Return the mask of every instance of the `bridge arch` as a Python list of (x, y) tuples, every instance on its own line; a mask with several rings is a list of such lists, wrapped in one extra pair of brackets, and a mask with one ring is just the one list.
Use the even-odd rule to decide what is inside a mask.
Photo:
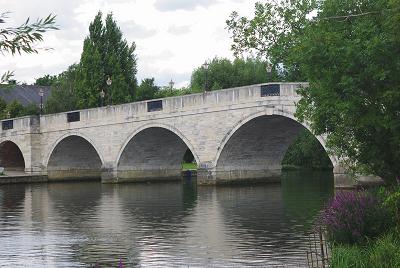
[[(261, 112), (257, 112), (250, 115), (240, 121), (226, 134), (218, 148), (216, 156), (213, 162), (216, 172), (217, 177), (224, 179), (247, 178), (270, 177), (279, 176), (281, 171), (281, 163), (289, 145), (292, 143), (302, 129), (306, 129), (311, 132), (309, 124), (301, 123), (297, 121), (293, 114), (287, 111), (272, 109), (268, 109)], [(324, 136), (314, 136), (319, 142), (326, 152), (326, 141)], [(337, 159), (333, 156), (328, 154), (333, 166), (337, 165)]]
[(19, 145), (15, 142), (10, 140), (5, 140), (0, 143), (0, 167), (4, 167), (6, 172), (7, 171), (19, 171), (24, 172), (26, 167), (26, 163), (25, 158), (21, 150)]
[(165, 124), (150, 123), (142, 126), (131, 134), (126, 140), (120, 150), (115, 165), (117, 168), (117, 176), (119, 179), (134, 180), (143, 180), (149, 178), (155, 179), (176, 178), (180, 178), (182, 168), (181, 166), (185, 152), (189, 149), (192, 153), (196, 162), (199, 163), (199, 158), (193, 146), (190, 142), (180, 131), (173, 127)]
[(104, 161), (102, 156), (92, 140), (79, 133), (68, 133), (57, 139), (57, 141), (52, 144), (45, 160), (44, 166), (46, 167), (49, 180), (78, 179), (100, 179), (101, 175), (101, 171)]

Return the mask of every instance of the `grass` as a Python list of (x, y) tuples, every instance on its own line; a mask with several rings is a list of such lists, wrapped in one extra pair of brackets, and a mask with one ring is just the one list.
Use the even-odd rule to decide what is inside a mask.
[(392, 231), (376, 240), (371, 241), (364, 246), (356, 245), (337, 245), (332, 248), (332, 258), (330, 267), (335, 268), (343, 268), (347, 267), (360, 268), (379, 268), (383, 268), (400, 267), (400, 235), (394, 231)]
[(197, 163), (182, 163), (182, 170), (197, 170)]

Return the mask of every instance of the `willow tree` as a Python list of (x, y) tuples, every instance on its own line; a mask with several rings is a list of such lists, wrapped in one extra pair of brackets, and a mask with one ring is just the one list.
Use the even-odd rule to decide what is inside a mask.
[[(123, 38), (121, 30), (117, 25), (111, 14), (107, 15), (103, 24), (102, 13), (99, 12), (89, 26), (89, 35), (85, 38), (79, 66), (79, 75), (76, 92), (78, 101), (78, 107), (83, 108), (95, 107), (99, 105), (100, 101), (100, 93), (103, 89), (105, 93), (105, 104), (116, 104), (133, 101), (137, 84), (136, 76), (137, 70), (137, 64), (135, 52), (135, 43), (130, 44)], [(106, 84), (108, 77), (112, 81), (111, 85)]]

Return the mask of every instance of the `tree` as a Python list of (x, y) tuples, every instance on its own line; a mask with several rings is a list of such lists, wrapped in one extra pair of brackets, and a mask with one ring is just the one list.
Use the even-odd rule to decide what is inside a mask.
[(311, 87), (299, 91), (303, 98), (300, 102), (297, 115), (300, 119), (310, 121), (315, 134), (328, 133), (328, 144), (333, 151), (357, 171), (362, 170), (379, 175), (389, 183), (400, 182), (400, 109), (400, 41), (398, 30), (400, 23), (400, 0), (375, 0), (343, 1), (325, 0), (319, 8), (320, 12), (303, 36), (297, 50), (297, 58), (309, 80)]
[(26, 115), (24, 113), (24, 107), (16, 100), (13, 101), (7, 104), (5, 111), (5, 115), (8, 117), (13, 118), (22, 116)]
[[(55, 25), (55, 15), (50, 14), (49, 16), (44, 19), (37, 19), (34, 23), (30, 23), (30, 19), (29, 18), (21, 25), (17, 27), (12, 27), (0, 28), (0, 53), (10, 53), (13, 55), (17, 53), (21, 54), (22, 52), (30, 54), (31, 53), (38, 53), (38, 49), (34, 45), (38, 42), (43, 41), (43, 33), (50, 30), (54, 30), (58, 29)], [(0, 79), (0, 83), (6, 82), (13, 76), (13, 72), (9, 71), (5, 72)], [(8, 12), (0, 14), (0, 24), (4, 23), (8, 17)]]
[(0, 119), (2, 119), (6, 118), (6, 110), (7, 104), (4, 99), (0, 97)]
[[(339, 1), (335, 0), (313, 1), (280, 1), (278, 5), (257, 3), (254, 19), (240, 18), (235, 12), (228, 21), (228, 27), (232, 33), (234, 43), (233, 48), (236, 53), (252, 50), (271, 59), (274, 64), (282, 62), (291, 78), (303, 78), (310, 82), (310, 86), (299, 91), (302, 97), (297, 110), (297, 117), (310, 123), (314, 134), (328, 134), (327, 142), (329, 149), (342, 159), (348, 167), (356, 171), (370, 172), (380, 176), (390, 183), (400, 179), (400, 78), (399, 74), (400, 68), (400, 38), (398, 34), (398, 26), (400, 22), (400, 0), (365, 0)], [(318, 11), (316, 17), (307, 19), (307, 14), (313, 10)], [(275, 35), (273, 28), (278, 29)]]
[(311, 12), (317, 8), (317, 0), (298, 0), (294, 1), (282, 0), (259, 2), (255, 3), (255, 13), (253, 18), (240, 17), (237, 12), (233, 12), (227, 22), (227, 27), (232, 36), (233, 42), (231, 48), (236, 56), (247, 54), (256, 54), (257, 57), (271, 62), (275, 69), (283, 66), (280, 78), (289, 81), (302, 81), (304, 78), (298, 65), (294, 58), (293, 49), (299, 43), (300, 39), (309, 23), (308, 16)]
[(305, 168), (314, 169), (332, 169), (332, 164), (329, 158), (324, 149), (317, 139), (308, 130), (304, 129), (297, 137), (289, 147), (282, 161), (282, 165), (286, 165)]
[(55, 113), (69, 111), (74, 110), (78, 108), (78, 103), (76, 95), (76, 82), (78, 74), (78, 68), (79, 68), (77, 64), (72, 64), (67, 70), (62, 73), (58, 75), (56, 81), (52, 85), (52, 89), (51, 94), (46, 102), (44, 106), (46, 113)]
[(224, 88), (229, 88), (246, 85), (262, 83), (266, 82), (272, 78), (266, 71), (266, 63), (259, 60), (251, 58), (243, 59), (238, 58), (233, 61), (225, 58), (219, 58), (215, 57), (209, 64), (207, 72), (202, 65), (193, 71), (191, 78), (191, 88), (196, 91), (204, 90), (206, 71), (207, 73), (207, 88), (210, 90), (216, 90)]
[(57, 79), (57, 76), (55, 75), (51, 75), (47, 74), (44, 76), (36, 79), (34, 85), (43, 86), (50, 86), (56, 83)]
[(29, 103), (28, 105), (24, 106), (22, 114), (18, 116), (38, 115), (40, 114), (40, 106), (38, 104), (34, 103)]
[[(99, 95), (102, 89), (106, 92), (105, 100), (107, 104), (116, 104), (128, 102), (134, 99), (137, 82), (135, 76), (137, 72), (136, 56), (134, 53), (136, 47), (134, 42), (129, 46), (126, 40), (122, 38), (122, 33), (113, 18), (111, 13), (107, 15), (103, 26), (102, 13), (99, 11), (94, 20), (90, 23), (89, 30), (89, 36), (85, 39), (79, 67), (79, 73), (76, 93), (79, 107), (86, 108), (99, 106)], [(112, 82), (111, 86), (106, 84), (108, 77)]]
[(155, 96), (159, 90), (159, 87), (154, 84), (155, 80), (154, 78), (145, 78), (147, 79), (143, 79), (141, 83), (136, 92), (135, 100), (137, 101), (141, 101), (146, 100), (153, 99), (156, 97)]

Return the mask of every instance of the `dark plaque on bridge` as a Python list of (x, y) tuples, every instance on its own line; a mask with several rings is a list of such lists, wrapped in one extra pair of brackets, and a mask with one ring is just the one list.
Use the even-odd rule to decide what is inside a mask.
[(261, 97), (270, 96), (280, 96), (280, 84), (269, 84), (267, 85), (262, 85), (261, 88)]
[(147, 110), (148, 112), (159, 111), (163, 109), (163, 107), (162, 100), (157, 100), (155, 101), (151, 101), (147, 102)]
[(7, 121), (2, 121), (2, 130), (6, 130), (13, 129), (13, 120), (5, 120)]
[(69, 112), (71, 113), (67, 113), (67, 122), (75, 122), (80, 121), (80, 112)]

